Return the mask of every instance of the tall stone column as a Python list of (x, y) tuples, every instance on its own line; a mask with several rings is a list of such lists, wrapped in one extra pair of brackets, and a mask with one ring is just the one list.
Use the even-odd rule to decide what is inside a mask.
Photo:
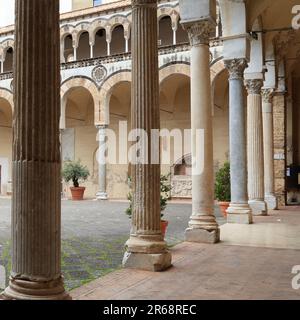
[(247, 167), (246, 144), (246, 133), (245, 114), (246, 108), (244, 104), (243, 89), (243, 76), (247, 63), (246, 59), (234, 59), (224, 61), (225, 65), (229, 72), (229, 96), (230, 122), (229, 126), (230, 136), (230, 154), (231, 176), (231, 202), (227, 212), (227, 221), (230, 223), (243, 223), (248, 224), (252, 223), (252, 212), (248, 203), (247, 180)]
[(5, 291), (5, 297), (11, 299), (47, 300), (68, 299), (65, 291), (61, 274), (61, 206), (60, 194), (61, 188), (61, 175), (59, 129), (60, 107), (60, 52), (59, 29), (59, 0), (16, 0), (16, 39), (14, 79), (15, 87), (15, 108), (13, 126), (14, 137), (13, 146), (13, 180), (12, 217), (12, 268), (9, 286)]
[[(193, 161), (192, 176), (192, 215), (190, 219), (189, 226), (186, 230), (185, 235), (185, 241), (209, 243), (215, 243), (219, 241), (220, 233), (219, 228), (214, 215), (214, 180), (213, 155), (212, 107), (210, 73), (210, 62), (209, 39), (215, 28), (215, 24), (206, 19), (195, 23), (184, 23), (183, 27), (187, 30), (191, 45), (191, 110), (192, 154)], [(196, 137), (203, 134), (203, 142)]]
[(265, 196), (265, 200), (269, 209), (274, 210), (278, 208), (277, 197), (276, 199), (275, 192), (274, 169), (274, 153), (273, 124), (273, 107), (272, 103), (273, 97), (273, 89), (269, 89), (265, 88), (267, 89), (262, 89), (262, 101), (263, 129), (263, 134), (264, 156), (264, 178)]
[(264, 82), (260, 79), (247, 79), (245, 82), (248, 93), (248, 106), (247, 119), (248, 139), (247, 144), (248, 148), (247, 152), (248, 156), (248, 182), (249, 204), (252, 210), (253, 215), (267, 215), (267, 205), (264, 199), (264, 163), (263, 140), (262, 108), (261, 89)]
[(132, 0), (132, 7), (132, 113), (132, 123), (133, 129), (143, 129), (147, 134), (148, 139), (147, 156), (148, 164), (139, 162), (131, 163), (133, 204), (132, 205), (132, 227), (130, 237), (126, 244), (126, 252), (123, 261), (124, 267), (141, 269), (155, 271), (161, 271), (171, 266), (171, 255), (163, 238), (161, 230), (160, 189), (160, 165), (151, 163), (153, 152), (154, 142), (151, 136), (152, 129), (160, 129), (159, 99), (158, 59), (157, 36), (157, 0)]
[(99, 190), (96, 195), (97, 199), (100, 200), (107, 200), (108, 198), (106, 186), (106, 159), (105, 155), (106, 147), (106, 125), (102, 125), (104, 126), (97, 126), (98, 132), (99, 147), (99, 151), (98, 156), (99, 156), (98, 161), (98, 167), (99, 173), (98, 171), (99, 183)]

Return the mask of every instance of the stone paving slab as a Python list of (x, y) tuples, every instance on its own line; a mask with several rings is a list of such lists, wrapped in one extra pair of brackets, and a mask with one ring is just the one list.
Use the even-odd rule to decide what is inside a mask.
[(223, 244), (209, 245), (190, 243), (182, 243), (172, 249), (174, 261), (171, 269), (161, 273), (154, 273), (136, 270), (122, 270), (114, 272), (87, 285), (72, 291), (71, 294), (74, 299), (85, 300), (167, 300), (238, 299), (300, 299), (300, 291), (293, 290), (291, 283), (293, 276), (290, 271), (294, 265), (300, 264), (300, 250), (293, 250), (234, 246), (228, 246)]
[[(62, 201), (62, 271), (65, 278), (66, 289), (70, 290), (81, 286), (120, 268), (124, 252), (124, 245), (129, 236), (130, 230), (130, 220), (124, 212), (128, 206), (128, 202), (120, 201), (98, 201), (89, 200), (80, 202)], [(170, 221), (166, 239), (169, 246), (172, 246), (181, 242), (184, 237), (184, 231), (188, 224), (188, 221), (191, 214), (191, 206), (190, 201), (177, 201), (176, 203), (171, 202), (166, 209), (165, 218)], [(10, 235), (11, 213), (11, 200), (8, 198), (0, 198), (0, 265), (4, 265), (6, 270), (6, 283), (8, 280), (9, 272), (11, 268), (11, 246)], [(216, 213), (220, 224), (225, 222), (216, 206)]]
[(254, 217), (254, 225), (247, 225), (225, 224), (221, 226), (221, 243), (214, 245), (210, 245), (190, 243), (182, 243), (172, 248), (173, 262), (173, 268), (161, 273), (154, 273), (137, 270), (122, 270), (112, 273), (89, 284), (71, 292), (73, 298), (81, 300), (113, 300), (124, 299), (137, 300), (141, 299), (150, 300), (158, 299), (181, 300), (189, 299), (194, 300), (209, 299), (213, 300), (222, 299), (260, 299), (285, 300), (289, 299), (300, 300), (300, 290), (292, 289), (292, 280), (295, 275), (291, 273), (293, 267), (300, 264), (300, 207), (295, 208), (284, 208), (284, 210), (270, 212), (268, 217)]

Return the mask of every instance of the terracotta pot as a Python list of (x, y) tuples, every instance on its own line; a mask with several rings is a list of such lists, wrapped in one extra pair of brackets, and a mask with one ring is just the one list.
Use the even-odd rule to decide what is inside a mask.
[(169, 222), (164, 220), (161, 220), (161, 228), (163, 237), (165, 237), (167, 229)]
[(84, 193), (86, 188), (84, 187), (70, 187), (71, 192), (72, 196), (72, 200), (75, 201), (79, 201), (83, 200)]
[(220, 208), (221, 212), (226, 219), (227, 216), (227, 212), (226, 212), (230, 204), (230, 202), (220, 202), (218, 203)]

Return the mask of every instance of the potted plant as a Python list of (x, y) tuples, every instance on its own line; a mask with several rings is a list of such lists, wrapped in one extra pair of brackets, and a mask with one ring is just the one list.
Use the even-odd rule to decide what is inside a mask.
[(74, 187), (70, 187), (71, 192), (73, 201), (78, 201), (83, 200), (84, 193), (85, 191), (85, 187), (80, 187), (79, 185), (79, 181), (86, 181), (90, 174), (88, 169), (87, 167), (82, 165), (80, 161), (80, 160), (76, 161), (69, 161), (65, 162), (62, 173), (63, 178), (67, 183), (72, 180), (73, 186)]
[[(169, 194), (172, 188), (169, 182), (169, 175), (161, 175), (160, 182), (160, 201), (161, 219), (164, 215), (163, 211), (164, 212), (167, 206), (167, 203), (170, 197)], [(126, 209), (126, 213), (130, 218), (132, 217), (132, 213), (133, 197), (131, 191), (128, 195), (128, 199), (130, 204), (128, 208)], [(162, 234), (165, 238), (165, 236), (169, 222), (167, 221), (162, 219), (161, 221), (161, 228)], [(131, 185), (131, 180), (129, 177), (129, 185)]]
[(225, 161), (224, 166), (220, 168), (216, 174), (215, 187), (215, 196), (218, 201), (219, 206), (222, 213), (225, 218), (227, 216), (227, 212), (226, 212), (230, 204), (231, 198), (230, 174), (230, 163)]

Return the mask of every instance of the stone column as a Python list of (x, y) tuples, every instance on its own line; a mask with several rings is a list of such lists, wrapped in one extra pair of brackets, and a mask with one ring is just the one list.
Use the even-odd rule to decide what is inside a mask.
[(75, 46), (73, 46), (73, 61), (77, 61), (77, 47)]
[(264, 178), (265, 196), (265, 200), (269, 209), (274, 210), (278, 207), (277, 199), (275, 195), (274, 169), (274, 150), (273, 127), (273, 108), (272, 104), (273, 96), (273, 89), (269, 89), (265, 88), (267, 89), (262, 89), (262, 98), (263, 130), (264, 157)]
[[(192, 176), (192, 215), (190, 219), (189, 226), (186, 230), (185, 235), (185, 241), (209, 243), (215, 243), (219, 241), (220, 233), (219, 228), (214, 215), (214, 180), (213, 155), (212, 107), (210, 73), (210, 62), (209, 39), (211, 34), (215, 28), (215, 24), (205, 20), (194, 23), (184, 23), (183, 27), (187, 30), (191, 45), (191, 105), (192, 157), (193, 161)], [(203, 141), (198, 140), (203, 133)]]
[[(152, 140), (151, 133), (152, 129), (160, 129), (159, 100), (158, 57), (157, 38), (157, 0), (132, 0), (132, 76), (132, 123), (133, 129), (143, 129), (147, 133), (148, 141), (148, 164), (142, 163), (131, 163), (133, 204), (132, 205), (132, 226), (130, 238), (126, 244), (126, 252), (123, 261), (124, 267), (141, 269), (155, 271), (161, 271), (171, 266), (171, 255), (163, 238), (161, 230), (160, 189), (160, 165), (151, 163), (153, 153), (152, 144), (158, 141)], [(160, 149), (157, 144), (156, 148)]]
[(4, 61), (2, 60), (0, 60), (0, 73), (3, 73), (4, 71)]
[(56, 300), (69, 298), (64, 289), (61, 273), (61, 175), (59, 129), (60, 107), (60, 65), (59, 0), (16, 0), (16, 22), (15, 29), (16, 39), (14, 80), (15, 86), (15, 107), (13, 127), (14, 134), (13, 149), (13, 178), (12, 219), (12, 269), (9, 286), (5, 291), (4, 295), (9, 299), (27, 299)]
[(94, 43), (90, 43), (90, 57), (91, 59), (94, 58)]
[(98, 132), (99, 149), (98, 156), (99, 156), (98, 161), (98, 167), (99, 173), (98, 171), (99, 185), (99, 190), (96, 195), (97, 200), (107, 200), (108, 196), (106, 190), (106, 160), (105, 156), (106, 146), (106, 131), (107, 125), (102, 125), (104, 126), (97, 126)]
[(247, 167), (246, 144), (246, 133), (245, 114), (246, 108), (244, 104), (243, 89), (243, 74), (247, 64), (246, 59), (234, 59), (224, 61), (225, 65), (229, 72), (229, 96), (230, 122), (229, 126), (230, 136), (230, 154), (231, 176), (231, 201), (230, 206), (227, 211), (227, 221), (230, 223), (243, 223), (248, 224), (252, 223), (252, 214), (251, 209), (248, 203), (247, 180)]
[(247, 138), (248, 170), (248, 182), (249, 204), (252, 210), (253, 215), (267, 215), (267, 206), (264, 200), (264, 164), (263, 141), (262, 107), (261, 90), (263, 83), (262, 79), (247, 79), (245, 82), (248, 93), (247, 110), (248, 108), (247, 117)]
[(107, 56), (110, 56), (111, 52), (110, 46), (111, 42), (111, 40), (109, 39), (105, 40), (107, 41)]

